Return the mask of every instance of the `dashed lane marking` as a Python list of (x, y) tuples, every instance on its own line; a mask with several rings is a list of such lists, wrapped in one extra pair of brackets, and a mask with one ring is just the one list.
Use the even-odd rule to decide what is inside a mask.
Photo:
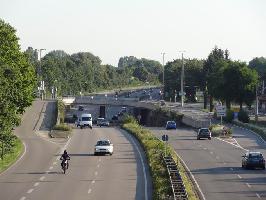
[(260, 199), (261, 199), (260, 195), (257, 193), (256, 192), (256, 196)]
[(52, 165), (49, 169), (51, 169), (49, 170), (53, 169), (53, 167)]
[(45, 178), (45, 176), (43, 176), (39, 178), (41, 179), (39, 180), (43, 181)]
[(92, 183), (93, 185), (95, 182), (95, 180), (93, 180)]
[(207, 148), (202, 148), (205, 150), (207, 150)]
[(33, 192), (34, 190), (35, 189), (30, 189), (26, 192), (29, 194)]
[(20, 200), (25, 200), (26, 198), (27, 197), (24, 197), (20, 198)]
[(90, 188), (88, 191), (88, 194), (90, 194), (92, 190)]
[(212, 150), (210, 153), (211, 154), (213, 154)]
[(39, 182), (36, 182), (34, 185), (34, 187), (38, 186), (39, 184)]
[(98, 174), (97, 170), (94, 174), (95, 174), (96, 177)]
[(237, 175), (239, 179), (241, 179), (243, 178), (239, 175)]
[(53, 162), (53, 165), (56, 165), (57, 163), (58, 162)]
[(251, 185), (248, 183), (246, 183), (247, 187), (251, 188)]
[(98, 164), (97, 167), (98, 169), (100, 166), (100, 164)]

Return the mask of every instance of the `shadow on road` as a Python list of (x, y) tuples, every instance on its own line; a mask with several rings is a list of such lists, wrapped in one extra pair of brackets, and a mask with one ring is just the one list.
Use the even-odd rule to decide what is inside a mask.
[[(93, 156), (95, 155), (91, 153), (89, 154), (75, 153), (71, 153), (73, 154), (67, 154), (71, 157), (72, 156), (82, 156), (80, 157), (85, 156)], [(55, 157), (60, 156), (61, 156), (61, 154), (56, 154), (53, 156), (57, 156)]]

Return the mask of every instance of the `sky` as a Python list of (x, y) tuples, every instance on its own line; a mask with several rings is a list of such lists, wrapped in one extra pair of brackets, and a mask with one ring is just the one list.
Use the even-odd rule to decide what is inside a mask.
[(119, 58), (125, 56), (132, 56), (156, 60), (162, 63), (162, 53), (165, 52), (165, 62), (180, 58), (183, 50), (185, 58), (191, 58), (205, 59), (216, 45), (220, 48), (229, 50), (231, 59), (248, 62), (255, 57), (266, 56), (266, 0), (261, 0), (0, 0), (0, 18), (15, 28), (20, 39), (21, 50), (26, 50), (28, 46), (37, 49), (45, 48), (44, 54), (54, 50), (63, 50), (69, 54), (80, 52), (90, 52), (99, 57), (103, 64), (110, 64), (117, 67)]

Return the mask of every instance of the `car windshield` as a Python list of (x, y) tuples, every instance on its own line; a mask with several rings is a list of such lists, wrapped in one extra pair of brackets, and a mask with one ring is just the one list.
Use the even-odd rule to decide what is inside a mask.
[(98, 141), (96, 145), (99, 146), (109, 146), (110, 144), (110, 142), (108, 141)]
[(173, 121), (168, 122), (169, 125), (175, 125), (175, 122)]
[(91, 121), (91, 117), (82, 117), (82, 121)]

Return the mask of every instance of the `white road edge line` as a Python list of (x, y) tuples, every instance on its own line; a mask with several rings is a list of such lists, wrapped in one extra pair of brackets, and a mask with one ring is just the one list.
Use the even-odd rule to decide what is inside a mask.
[(233, 144), (220, 138), (216, 137), (216, 139), (227, 143), (234, 146), (243, 150), (248, 151), (248, 150), (244, 148), (238, 144), (238, 145)]
[(25, 200), (27, 198), (23, 196), (23, 197), (19, 199), (21, 200)]
[(261, 199), (260, 195), (257, 193), (256, 192), (256, 196), (260, 199)]
[(0, 176), (4, 175), (5, 174), (17, 164), (25, 155), (27, 151), (27, 144), (26, 146), (25, 142), (23, 142), (24, 150), (23, 154), (22, 154), (18, 160), (16, 160), (16, 162), (11, 165), (11, 166), (1, 173), (0, 172)]
[(33, 192), (34, 190), (35, 189), (30, 189), (26, 192), (29, 194)]
[(185, 167), (187, 171), (190, 175), (193, 180), (193, 181), (195, 184), (198, 190), (199, 191), (202, 198), (202, 200), (206, 200), (206, 199), (201, 189), (194, 176), (184, 161), (177, 153), (175, 150), (175, 153), (181, 161), (184, 166)]
[(251, 185), (248, 183), (246, 183), (247, 187), (251, 188)]
[(135, 146), (137, 150), (141, 160), (143, 173), (144, 174), (144, 178), (145, 182), (144, 181), (145, 189), (145, 200), (148, 200), (148, 196), (147, 185), (147, 181), (146, 170), (142, 156), (140, 151), (137, 145), (133, 139), (132, 136), (129, 135), (129, 137), (131, 141)]

